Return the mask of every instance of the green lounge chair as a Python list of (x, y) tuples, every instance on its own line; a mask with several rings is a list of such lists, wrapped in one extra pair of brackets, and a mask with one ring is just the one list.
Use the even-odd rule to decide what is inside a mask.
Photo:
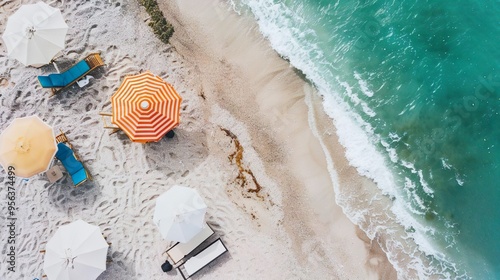
[(59, 159), (70, 175), (75, 186), (76, 187), (80, 185), (86, 181), (91, 178), (88, 172), (85, 168), (83, 164), (79, 159), (77, 155), (75, 154), (71, 145), (65, 134), (62, 131), (56, 138), (58, 149), (56, 153), (56, 158)]
[(79, 80), (84, 77), (90, 72), (100, 66), (104, 65), (99, 53), (91, 53), (84, 59), (73, 66), (69, 69), (61, 73), (54, 73), (47, 76), (38, 76), (38, 80), (43, 88), (51, 88), (53, 95), (64, 89), (68, 88)]

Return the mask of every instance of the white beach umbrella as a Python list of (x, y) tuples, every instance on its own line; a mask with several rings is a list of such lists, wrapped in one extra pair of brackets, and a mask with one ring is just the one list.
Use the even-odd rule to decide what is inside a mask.
[(15, 13), (10, 16), (7, 22), (5, 31), (2, 37), (6, 44), (8, 54), (25, 65), (40, 66), (49, 63), (56, 54), (65, 47), (65, 39), (68, 27), (63, 18), (60, 11), (42, 2), (34, 4), (22, 5)]
[(204, 225), (207, 206), (196, 190), (181, 186), (176, 185), (166, 192), (161, 195), (157, 198), (155, 210), (153, 218), (154, 222), (159, 228), (161, 234), (164, 239), (183, 243), (187, 242), (198, 233), (201, 231)]
[(102, 235), (101, 231), (98, 226), (91, 225), (81, 220), (78, 220), (67, 225), (61, 226), (47, 243), (44, 264), (43, 268), (49, 280), (53, 279), (62, 280), (95, 280), (106, 268), (106, 259), (107, 251), (109, 246)]

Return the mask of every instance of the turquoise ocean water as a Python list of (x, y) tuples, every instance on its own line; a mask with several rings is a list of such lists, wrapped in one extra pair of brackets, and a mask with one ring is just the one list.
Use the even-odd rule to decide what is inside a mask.
[[(394, 263), (403, 279), (409, 270), (418, 270), (418, 278), (467, 279), (500, 279), (500, 7), (499, 0), (409, 0), (399, 1), (377, 0), (340, 1), (326, 0), (242, 0), (234, 4), (236, 9), (250, 11), (257, 20), (261, 31), (270, 41), (274, 49), (304, 73), (325, 97), (325, 102), (341, 102), (358, 126), (364, 130), (370, 142), (385, 159), (385, 166), (394, 175), (390, 179), (378, 178), (369, 155), (355, 163), (378, 183), (380, 190), (402, 206), (389, 208), (396, 217), (393, 222), (402, 224), (420, 252), (406, 252), (409, 256), (416, 255), (413, 261)], [(346, 148), (351, 151), (358, 148), (347, 143)], [(349, 132), (340, 127), (339, 132), (348, 136)], [(346, 213), (352, 217), (360, 213)]]

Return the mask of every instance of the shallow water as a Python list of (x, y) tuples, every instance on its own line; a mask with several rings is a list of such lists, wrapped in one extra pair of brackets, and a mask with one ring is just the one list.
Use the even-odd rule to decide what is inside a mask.
[[(428, 257), (429, 267), (412, 267), (423, 271), (417, 275), (447, 278), (500, 279), (499, 209), (495, 203), (499, 201), (500, 161), (500, 116), (497, 109), (500, 104), (500, 24), (500, 2), (496, 0), (439, 1), (342, 1), (314, 0), (264, 1), (242, 0), (236, 4), (237, 9), (249, 9), (257, 19), (262, 33), (269, 38), (273, 47), (304, 73), (323, 95), (335, 97), (324, 99), (346, 104), (359, 127), (363, 128), (371, 142), (384, 157), (386, 166), (393, 176), (389, 178), (376, 173), (370, 155), (353, 163), (376, 181), (381, 192), (404, 206), (390, 208), (396, 217), (393, 222), (402, 224), (420, 250), (433, 255)], [(346, 142), (348, 152), (359, 148)], [(349, 135), (349, 131), (340, 128), (339, 134)], [(408, 268), (398, 267), (402, 274)], [(353, 217), (361, 213), (346, 213)]]

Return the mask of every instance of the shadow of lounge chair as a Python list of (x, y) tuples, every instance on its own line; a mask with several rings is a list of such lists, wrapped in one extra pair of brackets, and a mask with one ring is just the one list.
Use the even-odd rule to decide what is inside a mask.
[[(61, 73), (54, 73), (47, 76), (38, 76), (38, 80), (43, 88), (51, 88), (53, 95), (69, 87), (75, 83), (79, 80), (85, 77), (88, 73), (92, 71), (98, 67), (104, 65), (99, 53), (92, 53), (76, 64), (67, 70)], [(84, 85), (88, 83), (88, 78), (86, 83), (81, 83)]]
[(209, 264), (228, 251), (226, 247), (220, 238), (213, 242), (200, 252), (196, 255), (190, 258), (185, 262), (177, 268), (180, 273), (185, 280), (191, 277), (202, 269)]
[(78, 156), (74, 153), (73, 149), (66, 136), (62, 131), (61, 134), (57, 135), (56, 139), (58, 150), (56, 153), (56, 158), (60, 160), (63, 165), (70, 175), (75, 186), (76, 187), (80, 185), (89, 179), (91, 179), (91, 177), (81, 161), (79, 160)]

